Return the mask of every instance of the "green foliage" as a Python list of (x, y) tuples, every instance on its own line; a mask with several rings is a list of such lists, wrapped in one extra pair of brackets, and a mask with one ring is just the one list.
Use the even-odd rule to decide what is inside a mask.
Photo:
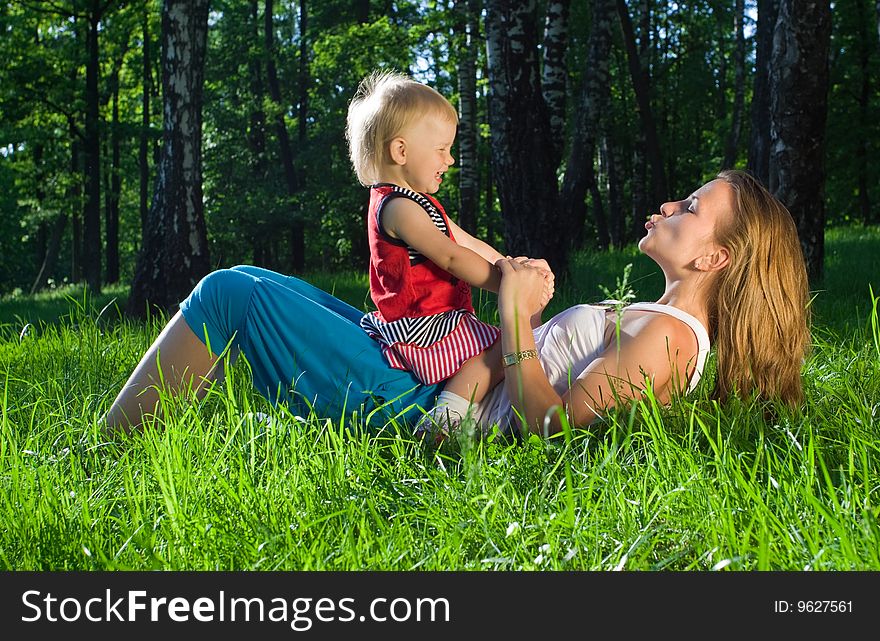
[[(297, 3), (274, 2), (275, 57), (281, 100), (277, 106), (268, 97), (262, 1), (253, 17), (250, 2), (219, 0), (212, 2), (203, 115), (203, 161), (205, 208), (214, 266), (256, 262), (285, 272), (290, 270), (290, 223), (298, 219), (306, 226), (306, 270), (364, 269), (367, 253), (363, 221), (366, 195), (350, 168), (344, 136), (345, 110), (359, 80), (375, 68), (397, 68), (431, 84), (457, 104), (459, 56), (463, 46), (453, 2), (369, 3), (369, 16), (354, 16), (349, 0), (310, 2), (307, 30), (301, 33)], [(85, 72), (84, 19), (70, 17), (79, 3), (61, 0), (38, 12), (32, 3), (0, 4), (0, 57), (0, 180), (0, 293), (28, 289), (34, 280), (53, 221), (68, 216), (53, 278), (54, 283), (74, 282), (74, 221), (84, 208), (82, 138)], [(733, 7), (709, 0), (680, 4), (649, 2), (652, 30), (645, 48), (652, 104), (672, 196), (687, 193), (720, 169), (732, 116), (734, 85)], [(880, 144), (880, 50), (870, 0), (835, 4), (827, 135), (827, 212), (831, 224), (864, 219), (877, 222), (878, 148)], [(123, 280), (129, 280), (141, 241), (138, 162), (143, 94), (144, 17), (150, 32), (148, 63), (152, 81), (147, 194), (151, 198), (162, 125), (159, 3), (155, 0), (110, 4), (101, 22), (99, 92), (101, 96), (102, 172), (108, 173), (111, 126), (111, 76), (119, 71), (121, 159), (120, 240)], [(635, 185), (633, 152), (639, 127), (636, 105), (619, 31), (616, 27), (610, 63), (611, 103), (605, 115), (609, 148), (620, 150), (622, 211), (608, 211), (608, 168), (594, 156), (599, 189), (608, 217), (642, 217), (630, 207)], [(475, 47), (477, 72), (480, 190), (476, 235), (503, 250), (503, 233), (496, 193), (486, 193), (490, 175), (485, 46)], [(572, 3), (569, 26), (567, 107), (569, 127), (578, 105), (592, 18), (589, 3)], [(747, 65), (745, 112), (736, 165), (744, 167), (748, 146), (754, 39), (754, 2), (746, 2)], [(274, 120), (282, 116), (293, 148), (299, 189), (288, 195)], [(438, 196), (453, 218), (457, 218), (458, 166), (452, 167)], [(306, 87), (300, 76), (302, 42), (309, 55)], [(300, 138), (300, 101), (307, 95), (305, 138)], [(589, 215), (584, 236), (588, 247), (595, 243), (596, 229)], [(859, 206), (863, 189), (869, 198), (867, 216)], [(864, 188), (858, 181), (864, 163)], [(262, 111), (262, 127), (253, 119)]]

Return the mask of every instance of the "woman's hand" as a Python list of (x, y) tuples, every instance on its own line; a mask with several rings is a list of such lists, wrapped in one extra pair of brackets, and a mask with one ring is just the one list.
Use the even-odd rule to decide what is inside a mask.
[(519, 315), (524, 318), (529, 319), (543, 309), (552, 294), (552, 284), (549, 290), (547, 284), (546, 270), (531, 266), (517, 259), (506, 259), (497, 261), (496, 265), (501, 269), (501, 283), (498, 294), (498, 305), (502, 323), (511, 321)]

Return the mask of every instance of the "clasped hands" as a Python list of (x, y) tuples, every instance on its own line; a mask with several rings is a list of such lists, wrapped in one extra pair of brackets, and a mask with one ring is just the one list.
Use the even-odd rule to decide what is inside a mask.
[(509, 257), (496, 261), (495, 265), (500, 269), (502, 276), (498, 296), (499, 311), (503, 314), (519, 311), (530, 317), (542, 311), (555, 293), (555, 276), (546, 260), (521, 256), (515, 258)]

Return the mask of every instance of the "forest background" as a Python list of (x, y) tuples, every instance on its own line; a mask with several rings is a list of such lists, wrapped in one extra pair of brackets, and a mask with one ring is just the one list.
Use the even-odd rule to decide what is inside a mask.
[[(10, 297), (83, 281), (95, 292), (110, 283), (134, 283), (128, 312), (143, 316), (147, 301), (169, 310), (209, 270), (246, 262), (289, 273), (366, 269), (368, 252), (363, 218), (368, 196), (351, 171), (344, 138), (345, 109), (360, 79), (375, 68), (393, 68), (409, 73), (447, 95), (461, 115), (454, 165), (438, 196), (461, 226), (510, 253), (546, 256), (563, 275), (572, 251), (627, 245), (641, 236), (645, 217), (666, 199), (683, 197), (723, 167), (749, 168), (787, 204), (796, 218), (812, 277), (821, 277), (824, 230), (833, 225), (878, 223), (880, 120), (880, 0), (809, 2), (800, 0), (592, 1), (220, 0), (186, 2), (145, 0), (21, 0), (2, 3), (0, 17), (0, 294)], [(186, 156), (195, 162), (188, 173), (175, 164)]]

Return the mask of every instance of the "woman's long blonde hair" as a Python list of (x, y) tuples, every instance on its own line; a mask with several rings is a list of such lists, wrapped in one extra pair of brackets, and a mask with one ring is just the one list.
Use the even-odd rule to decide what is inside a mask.
[(730, 251), (730, 264), (719, 273), (709, 296), (709, 320), (716, 352), (717, 372), (713, 397), (723, 401), (733, 394), (744, 396), (752, 394), (763, 400), (779, 400), (791, 407), (797, 407), (803, 400), (802, 366), (810, 347), (809, 316), (809, 287), (805, 263), (795, 224), (789, 210), (753, 177), (740, 170), (721, 171), (717, 177), (731, 185), (733, 193), (733, 215), (716, 230), (716, 241)]

